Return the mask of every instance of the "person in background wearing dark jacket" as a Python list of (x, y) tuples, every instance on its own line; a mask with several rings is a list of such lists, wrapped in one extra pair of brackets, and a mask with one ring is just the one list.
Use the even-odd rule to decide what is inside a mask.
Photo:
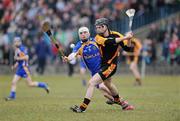
[(36, 47), (35, 51), (36, 50), (37, 57), (37, 61), (38, 65), (36, 69), (36, 70), (39, 74), (43, 74), (44, 72), (47, 58), (50, 53), (50, 50), (47, 43), (45, 41), (43, 37), (43, 36), (42, 32), (40, 35), (39, 33), (39, 41), (36, 46), (35, 49)]

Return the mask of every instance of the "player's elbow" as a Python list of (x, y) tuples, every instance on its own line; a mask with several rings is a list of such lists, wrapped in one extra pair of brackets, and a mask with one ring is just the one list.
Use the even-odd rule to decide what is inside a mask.
[(133, 64), (132, 66), (131, 64), (129, 68), (132, 72), (134, 69)]
[(11, 85), (12, 85), (12, 87), (16, 86), (16, 82), (13, 81)]
[(95, 81), (91, 80), (88, 82), (88, 87), (95, 87), (97, 84)]
[(29, 60), (29, 56), (25, 56), (24, 59), (28, 61)]

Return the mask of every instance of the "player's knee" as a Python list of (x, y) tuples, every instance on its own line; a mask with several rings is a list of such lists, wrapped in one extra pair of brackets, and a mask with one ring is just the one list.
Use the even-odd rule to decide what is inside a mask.
[(16, 82), (12, 82), (12, 86), (16, 86)]
[(89, 81), (88, 84), (88, 86), (96, 86), (96, 85), (93, 81)]
[(100, 83), (96, 85), (96, 88), (100, 89), (100, 90), (105, 88), (105, 87), (104, 83)]
[(94, 86), (98, 89), (101, 89), (100, 84), (98, 84)]
[(91, 86), (93, 86), (93, 83), (92, 82), (88, 82), (88, 87)]
[(134, 67), (133, 63), (132, 66), (131, 64), (129, 68), (132, 72), (133, 71), (135, 67)]
[(111, 85), (111, 81), (104, 81), (104, 85), (107, 87), (109, 87)]

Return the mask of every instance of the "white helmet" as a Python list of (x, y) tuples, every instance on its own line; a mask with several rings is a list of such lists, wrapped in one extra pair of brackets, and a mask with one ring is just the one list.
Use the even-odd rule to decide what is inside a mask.
[(88, 28), (83, 26), (84, 27), (80, 27), (78, 31), (79, 35), (80, 33), (85, 31), (89, 33), (89, 29)]
[(19, 37), (15, 37), (14, 40), (14, 42), (21, 42), (21, 38)]

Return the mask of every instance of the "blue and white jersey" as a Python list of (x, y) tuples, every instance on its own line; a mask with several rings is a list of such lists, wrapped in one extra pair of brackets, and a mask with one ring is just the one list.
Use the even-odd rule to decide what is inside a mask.
[[(28, 65), (28, 60), (19, 60), (18, 62), (17, 60), (18, 66), (16, 72), (17, 75), (21, 77), (26, 78), (29, 74), (30, 76), (30, 73)], [(18, 49), (15, 50), (15, 56), (20, 57), (22, 57), (28, 55), (27, 48), (25, 46), (21, 45)]]
[[(16, 48), (15, 55), (18, 57), (22, 57), (28, 55), (27, 48), (25, 46), (21, 45), (17, 50)], [(26, 60), (21, 60), (17, 61), (18, 63), (18, 67), (28, 66), (28, 61)]]
[(73, 50), (73, 53), (78, 53), (83, 58), (84, 62), (89, 70), (90, 70), (91, 74), (92, 75), (93, 75), (99, 71), (101, 66), (101, 56), (100, 51), (94, 39), (92, 38), (90, 38), (90, 40), (86, 42), (79, 41), (76, 45)]

